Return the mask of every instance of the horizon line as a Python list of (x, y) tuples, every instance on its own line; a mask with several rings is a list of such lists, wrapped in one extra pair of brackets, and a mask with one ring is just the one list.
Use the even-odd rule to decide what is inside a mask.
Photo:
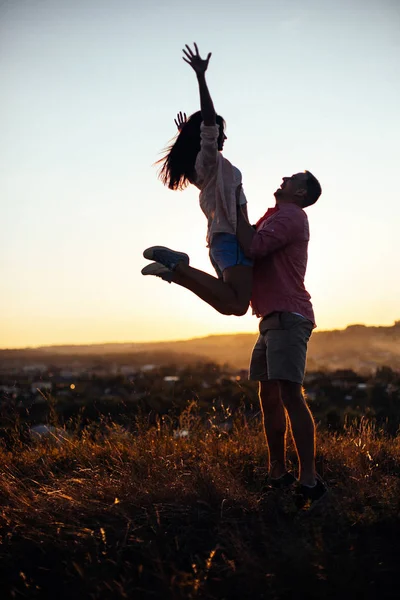
[[(257, 332), (249, 331), (250, 332), (224, 333), (209, 334), (204, 336), (198, 336), (187, 338), (160, 340), (138, 341), (109, 341), (97, 342), (75, 343), (47, 344), (35, 346), (22, 346), (0, 347), (0, 352), (14, 350), (38, 350), (46, 348), (78, 347), (91, 346), (121, 345), (136, 344), (144, 345), (157, 344), (163, 344), (201, 340), (213, 337), (219, 337), (251, 335), (256, 335)], [(366, 325), (362, 323), (351, 323), (342, 328), (322, 329), (315, 332), (316, 333), (322, 333), (338, 331), (344, 331), (349, 328), (353, 327), (382, 328), (395, 327), (400, 324), (400, 319), (396, 319), (392, 325)]]

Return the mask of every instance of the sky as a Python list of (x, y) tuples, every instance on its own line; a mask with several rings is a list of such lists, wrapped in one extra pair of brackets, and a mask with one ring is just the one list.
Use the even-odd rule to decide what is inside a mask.
[(212, 52), (207, 78), (216, 109), (228, 122), (224, 155), (242, 171), (250, 221), (255, 222), (274, 202), (273, 193), (284, 177), (307, 168), (320, 180), (324, 192), (317, 204), (307, 209), (311, 232), (306, 286), (311, 295), (319, 330), (345, 327), (349, 324), (390, 325), (400, 317), (399, 237), (400, 213), (399, 169), (400, 159), (400, 3), (396, 0), (204, 0), (200, 3), (189, 0), (0, 0), (0, 204), (1, 212), (0, 259), (0, 348), (44, 345), (184, 339), (222, 333), (257, 332), (257, 320), (250, 312), (244, 317), (222, 316), (188, 291), (153, 277), (143, 277), (139, 271), (147, 262), (141, 255), (146, 247), (157, 244), (188, 252), (192, 265), (213, 274), (205, 242), (206, 220), (199, 207), (197, 189), (174, 192), (166, 189), (157, 178), (156, 162), (175, 133), (174, 117), (180, 109), (188, 114), (200, 109), (195, 72), (181, 59), (183, 44), (197, 42), (201, 54)]

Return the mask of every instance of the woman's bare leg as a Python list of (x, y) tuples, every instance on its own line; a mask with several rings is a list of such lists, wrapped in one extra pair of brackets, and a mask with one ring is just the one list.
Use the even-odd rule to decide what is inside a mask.
[(181, 262), (173, 272), (172, 281), (173, 282), (191, 291), (222, 314), (241, 316), (247, 312), (251, 296), (252, 284), (252, 267), (240, 265), (235, 265), (224, 270), (222, 280), (215, 277), (209, 274), (194, 268)]

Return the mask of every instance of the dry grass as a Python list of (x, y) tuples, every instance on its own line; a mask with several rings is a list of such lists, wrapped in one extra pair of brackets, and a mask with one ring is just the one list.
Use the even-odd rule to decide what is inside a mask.
[(364, 423), (339, 435), (319, 434), (318, 469), (331, 487), (330, 499), (310, 514), (297, 513), (290, 492), (262, 492), (265, 470), (266, 448), (259, 424), (239, 419), (232, 435), (222, 434), (216, 427), (205, 428), (193, 405), (180, 419), (190, 431), (190, 438), (175, 438), (169, 420), (160, 421), (157, 427), (149, 427), (144, 419), (138, 419), (134, 435), (112, 425), (71, 437), (69, 441), (60, 445), (50, 440), (0, 453), (1, 545), (1, 579), (4, 598), (164, 598), (229, 599), (354, 598), (395, 598), (399, 560), (400, 438), (389, 438)]

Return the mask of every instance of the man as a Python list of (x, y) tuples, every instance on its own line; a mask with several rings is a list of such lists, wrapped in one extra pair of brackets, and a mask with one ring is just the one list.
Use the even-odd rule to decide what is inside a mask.
[(296, 484), (296, 479), (286, 468), (286, 432), (288, 415), (299, 461), (298, 501), (300, 506), (311, 505), (322, 498), (327, 490), (322, 480), (317, 476), (315, 466), (315, 424), (304, 397), (302, 386), (305, 370), (307, 343), (315, 325), (313, 310), (309, 295), (304, 286), (309, 236), (308, 218), (303, 209), (315, 203), (321, 194), (320, 184), (309, 171), (283, 178), (283, 184), (275, 191), (276, 207), (268, 210), (266, 214), (256, 225), (256, 230), (249, 224), (239, 206), (237, 236), (246, 256), (254, 260), (252, 306), (254, 313), (261, 318), (259, 328), (260, 333), (251, 357), (250, 378), (259, 381), (259, 392), (265, 431), (270, 454), (269, 483), (276, 488)]

